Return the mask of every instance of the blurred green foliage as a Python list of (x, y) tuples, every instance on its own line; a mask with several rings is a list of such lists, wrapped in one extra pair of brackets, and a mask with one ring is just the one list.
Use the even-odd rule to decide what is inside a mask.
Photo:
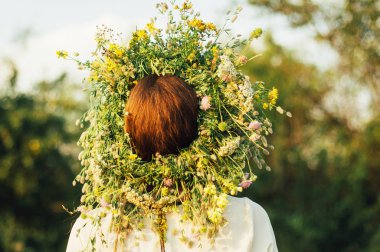
[[(79, 132), (77, 128), (69, 126), (74, 124), (72, 120), (67, 123), (67, 116), (80, 113), (79, 109), (83, 109), (75, 100), (66, 98), (72, 93), (65, 80), (65, 74), (55, 81), (39, 83), (32, 94), (22, 94), (15, 91), (18, 71), (14, 68), (8, 85), (2, 90), (0, 100), (0, 251), (64, 251), (67, 241), (67, 237), (73, 219), (63, 210), (62, 204), (71, 207), (78, 202), (79, 190), (72, 187), (71, 182), (80, 167), (76, 158), (79, 148), (75, 145)], [(68, 88), (68, 91), (63, 92), (63, 87)]]
[(349, 128), (347, 121), (325, 108), (323, 100), (329, 89), (324, 76), (315, 68), (299, 62), (283, 49), (277, 46), (268, 37), (267, 41), (268, 51), (247, 67), (246, 71), (259, 80), (266, 80), (267, 84), (278, 87), (280, 94), (279, 104), (293, 113), (293, 118), (289, 119), (281, 116), (273, 116), (274, 134), (270, 140), (276, 148), (269, 157), (270, 164), (273, 169), (271, 174), (259, 171), (259, 179), (245, 195), (262, 204), (270, 216), (280, 251), (379, 251), (380, 247), (380, 183), (380, 119), (376, 118), (356, 129)]
[(357, 86), (368, 89), (370, 91), (373, 113), (380, 115), (380, 43), (378, 42), (380, 35), (380, 4), (378, 0), (342, 0), (338, 1), (334, 0), (317, 1), (307, 0), (247, 0), (254, 6), (260, 8), (262, 13), (269, 16), (278, 15), (284, 15), (292, 26), (296, 28), (306, 28), (314, 32), (316, 40), (324, 42), (331, 46), (339, 55), (339, 62), (335, 73), (330, 81), (336, 83), (340, 79), (349, 77)]
[[(304, 0), (299, 1), (287, 0), (249, 0), (249, 2), (265, 11), (266, 15), (285, 15), (292, 27), (312, 29), (315, 33), (315, 38), (331, 46), (339, 55), (338, 65), (330, 71), (323, 73), (294, 59), (291, 55), (275, 45), (268, 40), (269, 49), (264, 58), (249, 67), (248, 71), (256, 77), (278, 86), (280, 91), (280, 104), (294, 113), (294, 117), (290, 120), (279, 117), (272, 118), (276, 133), (271, 139), (277, 148), (269, 159), (274, 169), (273, 176), (263, 176), (256, 185), (256, 192), (249, 195), (262, 202), (270, 212), (280, 251), (380, 251), (380, 109), (380, 44), (376, 41), (380, 34), (379, 22), (380, 8), (379, 2), (375, 0), (314, 1)], [(329, 95), (342, 79), (358, 91), (369, 90), (371, 97), (371, 111), (372, 117), (369, 121), (357, 123), (358, 127), (352, 127), (352, 122), (357, 121), (352, 112), (359, 110), (355, 102), (348, 100), (350, 96), (340, 97), (334, 102), (342, 108), (341, 113), (335, 113), (325, 105), (327, 99), (333, 98)]]

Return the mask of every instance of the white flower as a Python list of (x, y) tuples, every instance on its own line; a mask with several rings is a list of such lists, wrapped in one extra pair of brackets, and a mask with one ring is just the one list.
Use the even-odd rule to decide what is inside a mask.
[(252, 134), (249, 139), (253, 142), (254, 142), (260, 139), (261, 136), (260, 135), (256, 133), (252, 133)]
[(226, 81), (230, 81), (236, 78), (237, 74), (237, 72), (234, 65), (231, 61), (229, 57), (225, 55), (221, 55), (223, 56), (220, 56), (221, 62), (218, 67), (217, 74), (222, 80)]
[(107, 201), (102, 197), (100, 201), (100, 203), (101, 207), (105, 208), (109, 206), (111, 204), (107, 203)]
[(281, 114), (285, 113), (284, 112), (284, 111), (279, 105), (277, 108), (276, 106), (276, 111)]
[(237, 148), (239, 147), (240, 141), (240, 137), (237, 137), (225, 142), (223, 146), (221, 146), (218, 152), (218, 155), (221, 156), (228, 156), (234, 153)]
[(243, 95), (244, 96), (248, 98), (252, 97), (254, 95), (254, 91), (248, 77), (246, 76), (244, 79), (243, 84), (238, 86), (239, 89)]

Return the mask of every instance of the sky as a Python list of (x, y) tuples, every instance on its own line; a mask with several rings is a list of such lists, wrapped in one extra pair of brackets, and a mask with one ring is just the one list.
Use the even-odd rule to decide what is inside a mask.
[[(112, 28), (117, 32), (128, 34), (137, 27), (143, 28), (150, 18), (158, 14), (155, 8), (156, 0), (142, 0), (138, 1), (124, 0), (67, 0), (63, 1), (43, 0), (16, 0), (10, 1), (0, 0), (0, 86), (8, 78), (7, 65), (10, 59), (15, 64), (19, 70), (18, 88), (23, 91), (31, 90), (33, 83), (42, 80), (50, 80), (55, 78), (63, 72), (67, 72), (72, 81), (80, 81), (85, 75), (77, 69), (74, 62), (59, 60), (54, 53), (58, 50), (65, 50), (69, 52), (80, 52), (83, 57), (88, 58), (95, 45), (94, 37), (97, 25), (105, 25)], [(224, 22), (225, 14), (228, 9), (234, 9), (240, 5), (243, 9), (242, 13), (232, 27), (232, 31), (237, 34), (248, 35), (251, 30), (257, 27), (263, 28), (264, 32), (272, 32), (276, 42), (294, 51), (306, 62), (315, 64), (322, 69), (327, 69), (336, 62), (336, 55), (325, 45), (314, 42), (312, 38), (313, 32), (307, 29), (299, 30), (292, 30), (287, 24), (285, 17), (277, 16), (268, 17), (259, 10), (247, 4), (247, 0), (193, 0), (192, 2), (196, 10), (200, 12), (202, 18), (220, 25)], [(252, 45), (259, 50), (264, 50), (261, 40)]]

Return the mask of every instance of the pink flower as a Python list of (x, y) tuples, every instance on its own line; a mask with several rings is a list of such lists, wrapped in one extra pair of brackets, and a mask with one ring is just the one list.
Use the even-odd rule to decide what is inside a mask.
[(210, 101), (210, 97), (206, 96), (204, 96), (201, 101), (200, 108), (201, 109), (205, 111), (209, 109), (211, 106)]
[(82, 213), (86, 213), (87, 212), (87, 208), (84, 206), (82, 205), (78, 207), (77, 210), (78, 211)]
[(222, 80), (226, 82), (230, 82), (232, 79), (231, 75), (227, 74), (226, 74), (222, 76)]
[(238, 185), (244, 189), (246, 189), (250, 187), (252, 183), (252, 181), (247, 180), (242, 182)]
[(241, 57), (240, 55), (238, 59), (239, 63), (244, 64), (246, 64), (248, 60), (246, 56), (242, 55)]
[(173, 184), (173, 182), (171, 178), (164, 178), (163, 182), (164, 186), (169, 187), (171, 187)]
[(261, 123), (255, 120), (255, 121), (250, 122), (248, 128), (248, 129), (253, 130), (257, 130), (261, 128)]
[(101, 207), (105, 207), (104, 208), (109, 206), (109, 202), (108, 204), (104, 198), (101, 198), (100, 203)]

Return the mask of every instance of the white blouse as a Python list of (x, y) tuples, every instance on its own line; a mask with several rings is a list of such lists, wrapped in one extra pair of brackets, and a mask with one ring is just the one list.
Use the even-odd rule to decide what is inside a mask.
[[(228, 197), (229, 204), (226, 208), (224, 215), (228, 222), (219, 232), (215, 239), (215, 244), (212, 246), (206, 237), (200, 237), (200, 243), (195, 243), (191, 248), (186, 244), (180, 240), (181, 231), (175, 233), (175, 230), (183, 230), (188, 237), (192, 237), (191, 227), (191, 223), (181, 222), (179, 214), (173, 213), (167, 215), (167, 222), (168, 226), (167, 237), (165, 244), (165, 252), (190, 252), (207, 251), (262, 252), (276, 252), (278, 251), (274, 234), (269, 218), (265, 210), (261, 206), (247, 198)], [(158, 236), (152, 229), (147, 226), (140, 231), (133, 231), (128, 236), (125, 242), (118, 244), (118, 251), (140, 251), (144, 252), (151, 251), (160, 251), (160, 241)], [(68, 241), (67, 252), (90, 251), (92, 247), (91, 240), (94, 234), (98, 234), (97, 229), (90, 220), (86, 219), (78, 218), (73, 227)], [(108, 215), (101, 224), (102, 231), (107, 244), (102, 244), (100, 238), (97, 238), (95, 244), (95, 251), (113, 252), (116, 238), (116, 234), (109, 231), (112, 216)], [(199, 241), (194, 237), (193, 241)]]

